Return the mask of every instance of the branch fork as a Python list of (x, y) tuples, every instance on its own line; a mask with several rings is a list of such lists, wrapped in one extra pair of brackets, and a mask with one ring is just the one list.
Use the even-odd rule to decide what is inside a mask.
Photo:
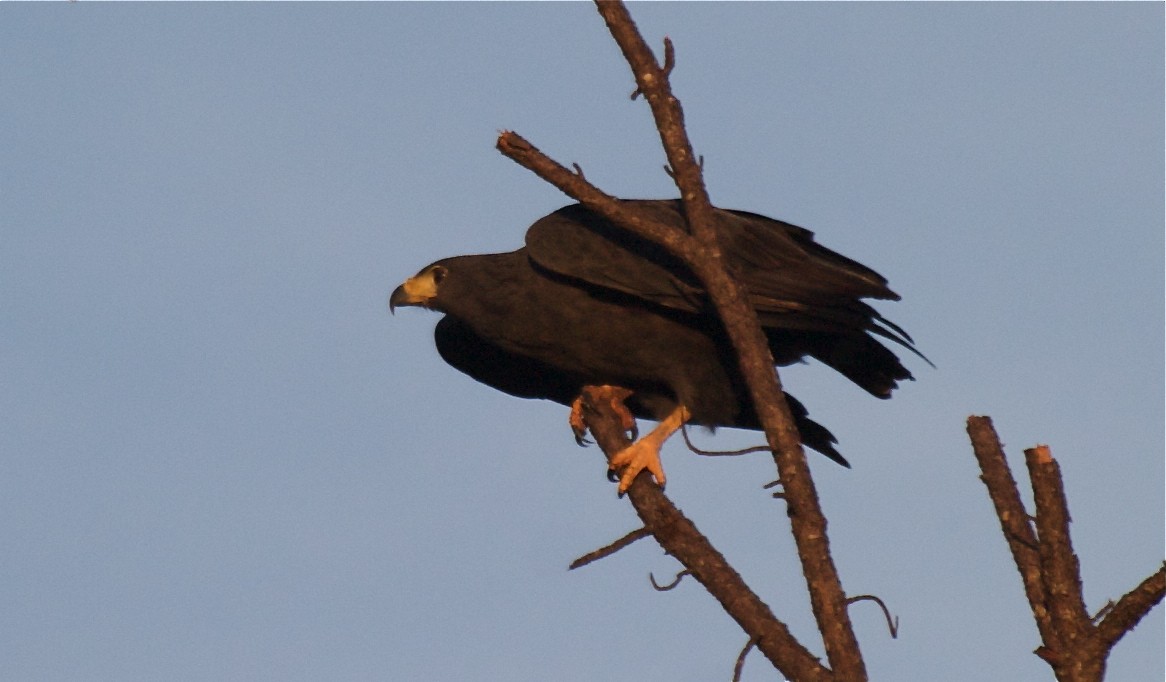
[(1030, 516), (1025, 509), (1001, 445), (990, 418), (974, 416), (968, 418), (967, 429), (987, 488), (1019, 572), (1043, 644), (1033, 652), (1050, 664), (1060, 682), (1096, 682), (1103, 678), (1108, 654), (1123, 635), (1131, 630), (1166, 594), (1166, 567), (1161, 568), (1116, 602), (1091, 617), (1085, 608), (1079, 561), (1073, 549), (1069, 529), (1070, 517), (1059, 465), (1047, 445), (1039, 445), (1023, 451), (1034, 495), (1036, 513)]

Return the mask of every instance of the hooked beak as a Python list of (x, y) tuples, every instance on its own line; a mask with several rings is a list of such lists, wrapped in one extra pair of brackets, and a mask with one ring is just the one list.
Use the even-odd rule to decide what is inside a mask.
[(402, 284), (396, 288), (392, 293), (389, 299), (389, 309), (391, 314), (394, 314), (395, 307), (399, 306), (416, 305), (415, 303), (410, 303), (410, 298)]
[(448, 269), (441, 265), (435, 264), (426, 268), (416, 275), (409, 278), (393, 291), (389, 300), (389, 306), (391, 314), (399, 306), (412, 306), (431, 307), (438, 294), (438, 284), (446, 276)]
[(415, 306), (428, 307), (432, 298), (436, 295), (436, 288), (431, 275), (428, 271), (408, 279), (393, 291), (389, 300), (389, 308), (392, 314), (397, 306)]

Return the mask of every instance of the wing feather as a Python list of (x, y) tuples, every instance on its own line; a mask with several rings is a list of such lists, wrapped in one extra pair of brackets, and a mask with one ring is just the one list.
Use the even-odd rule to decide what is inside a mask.
[[(688, 269), (661, 247), (619, 228), (577, 203), (558, 210), (534, 223), (526, 233), (526, 250), (532, 262), (546, 271), (593, 286), (604, 288), (672, 309), (694, 312), (704, 307), (704, 292)], [(642, 204), (668, 203), (664, 202), (636, 202)]]
[[(726, 259), (750, 292), (751, 301), (766, 323), (781, 327), (842, 331), (868, 328), (878, 314), (859, 298), (898, 300), (898, 295), (888, 288), (886, 279), (870, 268), (816, 243), (810, 230), (748, 212), (718, 210), (719, 232)], [(689, 270), (661, 247), (617, 227), (577, 203), (557, 211), (539, 220), (526, 233), (526, 249), (533, 263), (547, 271), (676, 310), (698, 312), (706, 308), (704, 289)], [(656, 220), (686, 229), (678, 201), (634, 201), (637, 209), (652, 213)]]
[[(772, 350), (779, 363), (796, 356), (811, 355), (833, 366), (875, 396), (887, 397), (900, 380), (912, 378), (895, 355), (872, 338), (882, 337), (926, 359), (915, 349), (912, 339), (898, 326), (888, 321), (861, 299), (899, 300), (878, 272), (815, 242), (812, 231), (750, 212), (717, 209), (718, 235), (728, 266), (748, 290), (750, 300), (770, 338)], [(577, 203), (557, 211), (533, 224), (526, 236), (526, 249), (532, 263), (546, 272), (672, 310), (701, 315), (708, 309), (706, 292), (690, 270), (661, 247), (617, 227)], [(687, 230), (679, 200), (626, 201), (660, 221)]]

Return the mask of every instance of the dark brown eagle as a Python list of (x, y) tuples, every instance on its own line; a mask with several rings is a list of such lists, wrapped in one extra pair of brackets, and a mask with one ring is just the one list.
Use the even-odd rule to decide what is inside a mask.
[[(733, 351), (699, 281), (681, 262), (657, 245), (617, 227), (581, 205), (566, 206), (535, 222), (526, 233), (525, 247), (508, 253), (451, 257), (430, 264), (393, 291), (389, 306), (421, 306), (445, 313), (434, 329), (438, 352), (452, 366), (484, 384), (518, 397), (547, 399), (573, 406), (572, 424), (580, 438), (576, 401), (585, 385), (622, 387), (629, 415), (660, 421), (660, 426), (611, 460), (611, 469), (619, 473), (621, 494), (645, 467), (664, 484), (658, 453), (662, 442), (684, 424), (760, 429)], [(885, 338), (917, 354), (911, 337), (860, 299), (900, 299), (877, 272), (815, 243), (809, 230), (745, 211), (716, 210), (718, 235), (728, 268), (748, 290), (777, 365), (787, 365), (808, 356), (824, 362), (876, 397), (888, 398), (900, 381), (913, 378), (896, 355), (874, 338)], [(803, 404), (785, 394), (804, 444), (849, 467), (835, 448), (836, 439), (825, 427), (810, 419)], [(639, 200), (624, 202), (664, 223), (687, 229), (678, 201)]]

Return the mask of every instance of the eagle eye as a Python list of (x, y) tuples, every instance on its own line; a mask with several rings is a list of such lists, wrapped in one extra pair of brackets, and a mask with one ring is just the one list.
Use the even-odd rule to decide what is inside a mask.
[(437, 286), (442, 282), (448, 273), (447, 268), (441, 266), (436, 266), (432, 271), (432, 275), (433, 281)]

